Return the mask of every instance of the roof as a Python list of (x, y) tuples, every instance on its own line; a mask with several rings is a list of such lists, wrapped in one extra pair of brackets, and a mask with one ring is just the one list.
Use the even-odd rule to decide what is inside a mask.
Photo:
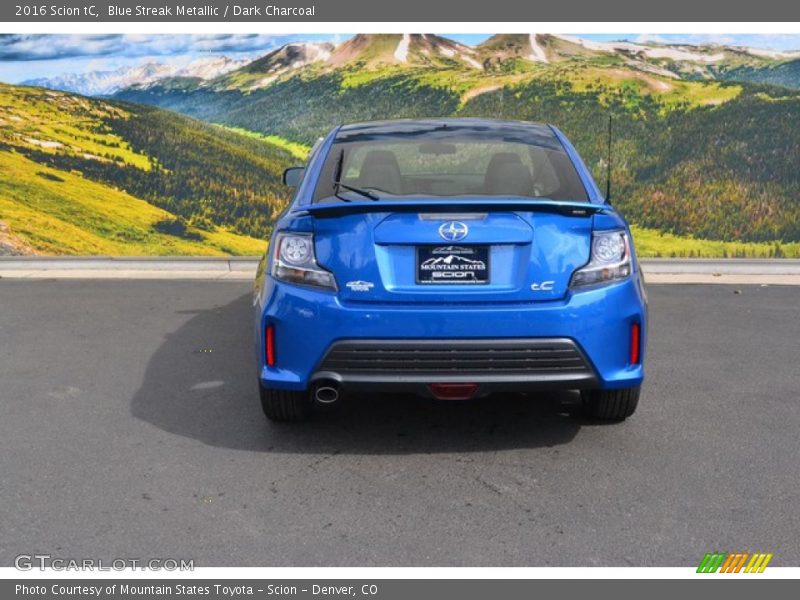
[(547, 124), (519, 121), (472, 118), (442, 118), (438, 119), (404, 119), (364, 122), (344, 125), (337, 131), (336, 143), (376, 141), (389, 139), (415, 141), (415, 140), (436, 141), (454, 140), (465, 137), (474, 138), (484, 137), (489, 141), (504, 141), (512, 143), (522, 143), (561, 149), (561, 145), (552, 128)]

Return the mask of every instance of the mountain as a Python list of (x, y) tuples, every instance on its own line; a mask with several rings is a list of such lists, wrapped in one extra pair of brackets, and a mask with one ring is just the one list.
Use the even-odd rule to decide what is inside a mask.
[[(482, 69), (475, 50), (470, 47), (442, 37), (430, 34), (359, 34), (338, 46), (328, 43), (289, 43), (249, 63), (222, 76), (196, 83), (196, 88), (208, 88), (219, 92), (235, 90), (249, 92), (267, 87), (278, 80), (290, 77), (304, 69), (320, 73), (330, 73), (338, 70), (377, 71), (394, 68), (422, 67)], [(174, 86), (175, 82), (154, 80), (159, 89), (168, 89)], [(128, 87), (132, 89), (146, 89), (155, 82), (149, 81)], [(182, 81), (178, 84), (185, 89), (191, 82)]]
[[(608, 71), (618, 68), (676, 80), (727, 81), (768, 84), (800, 89), (800, 52), (784, 52), (734, 46), (670, 44), (656, 42), (594, 41), (564, 35), (542, 34), (500, 34), (492, 36), (474, 48), (437, 35), (427, 34), (358, 34), (338, 46), (328, 43), (289, 43), (247, 64), (228, 65), (217, 74), (212, 71), (199, 75), (188, 69), (166, 71), (164, 67), (142, 66), (143, 74), (133, 73), (131, 83), (116, 87), (122, 93), (156, 87), (156, 93), (173, 88), (183, 93), (203, 88), (219, 92), (230, 91), (248, 92), (268, 87), (302, 72), (306, 76), (342, 73), (346, 83), (350, 81), (360, 84), (379, 75), (424, 69), (448, 72), (455, 78), (463, 78), (466, 86), (479, 74), (525, 77), (547, 70), (589, 67)], [(51, 88), (70, 84), (57, 81), (37, 80), (38, 84)]]
[(476, 48), (484, 67), (489, 70), (507, 71), (533, 68), (536, 63), (552, 64), (570, 62), (581, 64), (594, 63), (598, 65), (626, 67), (677, 79), (697, 79), (764, 83), (800, 89), (800, 52), (784, 52), (735, 46), (671, 44), (654, 42), (636, 43), (625, 41), (602, 42), (586, 40), (572, 36), (544, 34), (500, 34), (491, 37)]
[(667, 233), (718, 240), (761, 242), (800, 242), (800, 181), (795, 172), (800, 159), (800, 93), (787, 88), (755, 83), (760, 74), (789, 81), (794, 73), (792, 55), (729, 47), (620, 42), (594, 42), (563, 36), (541, 34), (497, 35), (471, 50), (440, 36), (420, 35), (357, 35), (334, 49), (329, 56), (281, 73), (260, 88), (234, 85), (243, 68), (199, 86), (177, 89), (159, 84), (119, 91), (117, 98), (167, 108), (201, 119), (310, 144), (337, 123), (376, 119), (451, 116), (495, 117), (549, 122), (558, 125), (574, 143), (599, 182), (606, 178), (608, 118), (613, 116), (614, 199), (633, 223)]
[(110, 95), (128, 88), (145, 88), (154, 85), (188, 91), (195, 88), (210, 87), (218, 91), (259, 89), (310, 66), (319, 72), (356, 69), (363, 72), (409, 68), (429, 68), (513, 73), (534, 70), (539, 66), (567, 63), (623, 66), (674, 78), (754, 82), (800, 89), (800, 52), (784, 52), (735, 46), (671, 44), (657, 42), (593, 41), (572, 36), (535, 34), (497, 34), (474, 48), (440, 36), (431, 34), (358, 34), (337, 46), (324, 42), (293, 42), (276, 49), (255, 60), (234, 60), (224, 56), (210, 56), (190, 61), (151, 62), (117, 69), (26, 80), (23, 84), (44, 87), (89, 95)]
[(289, 74), (297, 70), (315, 63), (328, 61), (334, 49), (334, 45), (329, 43), (307, 43), (292, 43), (282, 46), (260, 58), (239, 67), (226, 76), (218, 77), (212, 84), (217, 89), (241, 89), (254, 90), (267, 86), (279, 77)]
[(481, 65), (476, 59), (476, 53), (473, 48), (449, 39), (431, 34), (359, 34), (337, 47), (327, 63), (330, 68), (355, 67), (362, 69), (371, 69), (388, 66), (461, 67), (480, 69)]
[(497, 34), (474, 48), (440, 36), (429, 34), (359, 34), (337, 46), (324, 42), (295, 42), (284, 45), (255, 60), (233, 60), (224, 56), (209, 56), (192, 61), (152, 62), (117, 69), (26, 80), (23, 84), (67, 91), (88, 95), (110, 95), (129, 88), (145, 89), (152, 86), (190, 91), (197, 88), (210, 87), (217, 91), (234, 90), (248, 91), (265, 87), (304, 68), (313, 66), (319, 72), (356, 69), (363, 72), (422, 67), (511, 73), (535, 70), (537, 66), (567, 63), (622, 66), (677, 79), (706, 79), (762, 83), (800, 89), (800, 52), (785, 52), (733, 46), (592, 41), (571, 36), (547, 34)]
[[(528, 33), (495, 35), (473, 49), (436, 35), (358, 35), (341, 44), (292, 43), (219, 75), (172, 71), (164, 78), (154, 72), (115, 93), (113, 103), (68, 95), (31, 101), (32, 96), (51, 93), (22, 87), (0, 102), (0, 154), (11, 174), (0, 186), (24, 180), (52, 193), (95, 184), (117, 202), (137, 201), (172, 215), (148, 219), (141, 230), (118, 244), (129, 252), (150, 252), (140, 239), (154, 240), (152, 252), (187, 251), (201, 243), (208, 252), (241, 252), (252, 236), (261, 240), (287, 199), (279, 179), (282, 168), (301, 159), (302, 150), (338, 123), (373, 119), (454, 116), (496, 117), (556, 123), (571, 139), (600, 183), (606, 178), (608, 117), (613, 119), (613, 201), (651, 244), (656, 253), (712, 252), (731, 255), (800, 253), (800, 180), (795, 172), (800, 161), (800, 59), (793, 54), (725, 46), (591, 41), (566, 36)], [(20, 230), (36, 213), (6, 219), (0, 209), (0, 242), (18, 250), (31, 243), (36, 251), (58, 252), (59, 245)], [(214, 240), (224, 233), (241, 241), (236, 247)], [(72, 234), (64, 251), (85, 252)], [(18, 205), (45, 192), (16, 193)], [(89, 105), (90, 119), (68, 106)], [(28, 114), (12, 111), (33, 102)], [(109, 218), (101, 231), (114, 230)], [(181, 112), (189, 119), (153, 107)], [(71, 183), (65, 187), (49, 175)], [(195, 119), (229, 127), (204, 125)]]
[(480, 57), (484, 68), (488, 70), (512, 70), (516, 68), (530, 68), (531, 63), (538, 63), (549, 64), (572, 59), (583, 59), (598, 56), (597, 52), (591, 51), (582, 47), (579, 41), (575, 42), (567, 39), (548, 34), (499, 34), (491, 37), (477, 46), (476, 50)]
[(0, 84), (0, 254), (86, 254), (121, 255), (182, 254), (261, 254), (274, 218), (286, 203), (285, 188), (279, 180), (283, 168), (297, 160), (291, 150), (153, 107), (96, 99), (58, 91)]
[(22, 85), (35, 86), (93, 96), (104, 96), (132, 86), (142, 86), (172, 78), (191, 78), (200, 82), (216, 78), (228, 72), (242, 67), (248, 64), (249, 60), (235, 60), (222, 56), (212, 56), (194, 60), (186, 64), (150, 62), (141, 65), (121, 67), (111, 71), (94, 71), (83, 74), (69, 74), (48, 78), (27, 79)]

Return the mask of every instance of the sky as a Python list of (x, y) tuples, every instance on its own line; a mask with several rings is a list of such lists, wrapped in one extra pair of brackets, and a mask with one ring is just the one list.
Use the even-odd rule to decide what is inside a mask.
[[(224, 55), (233, 58), (254, 58), (286, 43), (296, 41), (321, 41), (342, 42), (351, 36), (346, 34), (314, 35), (221, 34), (213, 35), (122, 35), (118, 34), (98, 35), (30, 35), (2, 34), (0, 38), (0, 81), (15, 83), (35, 78), (96, 71), (107, 71), (148, 62), (188, 62), (199, 57)], [(640, 42), (646, 41), (695, 44), (712, 43), (782, 50), (800, 50), (800, 35), (709, 35), (685, 34), (663, 35), (623, 34), (597, 34), (583, 35), (577, 32), (575, 36), (598, 41), (626, 40)], [(492, 35), (445, 33), (440, 34), (469, 45), (476, 45)]]

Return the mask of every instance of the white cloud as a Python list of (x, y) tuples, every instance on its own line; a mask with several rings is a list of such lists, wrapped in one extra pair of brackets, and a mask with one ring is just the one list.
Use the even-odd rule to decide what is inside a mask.
[(202, 54), (207, 53), (226, 54), (238, 54), (268, 50), (299, 37), (257, 34), (238, 35), (232, 34), (169, 35), (165, 34), (143, 35), (53, 35), (37, 34), (33, 35), (0, 35), (0, 60), (13, 61), (55, 60), (69, 58), (84, 58), (113, 56), (118, 59), (142, 56), (172, 56), (178, 54)]
[(653, 43), (669, 43), (666, 39), (659, 35), (655, 34), (640, 34), (631, 41), (642, 44)]

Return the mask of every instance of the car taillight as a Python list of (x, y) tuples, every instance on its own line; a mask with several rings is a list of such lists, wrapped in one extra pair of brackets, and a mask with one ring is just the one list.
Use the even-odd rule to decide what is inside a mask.
[(603, 285), (624, 279), (630, 276), (632, 269), (630, 242), (626, 232), (621, 230), (613, 230), (611, 231), (596, 231), (592, 234), (591, 251), (590, 259), (588, 263), (574, 272), (571, 279), (570, 286), (574, 291), (586, 287)]
[(630, 364), (635, 365), (639, 364), (640, 360), (640, 325), (636, 323), (631, 324), (630, 339)]
[(267, 325), (265, 332), (265, 357), (267, 366), (271, 367), (275, 367), (275, 334), (273, 325)]
[(273, 243), (275, 247), (273, 251), (272, 275), (275, 279), (289, 283), (309, 286), (336, 291), (337, 287), (333, 274), (321, 267), (316, 260), (313, 235), (308, 233), (279, 232), (275, 237)]

